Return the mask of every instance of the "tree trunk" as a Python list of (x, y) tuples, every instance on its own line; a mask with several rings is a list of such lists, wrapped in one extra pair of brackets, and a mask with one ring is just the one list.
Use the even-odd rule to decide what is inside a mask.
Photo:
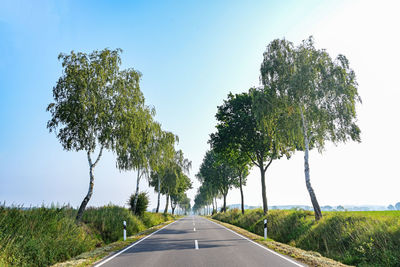
[(157, 213), (159, 212), (160, 200), (160, 194), (161, 196), (160, 189), (160, 177), (158, 177), (158, 199), (157, 203), (156, 212)]
[(216, 212), (218, 213), (217, 199), (215, 196), (215, 202)]
[(173, 200), (171, 196), (171, 205), (172, 215), (174, 215), (174, 212), (177, 205), (177, 203), (173, 203), (175, 202)]
[(239, 178), (240, 185), (241, 201), (241, 206), (242, 214), (244, 214), (244, 198), (242, 184), (242, 175), (240, 175)]
[(168, 211), (169, 199), (169, 195), (167, 192), (166, 197), (166, 204), (164, 212), (166, 215)]
[(83, 200), (78, 210), (77, 216), (76, 217), (76, 221), (79, 222), (81, 221), (83, 214), (84, 211), (93, 193), (94, 181), (94, 176), (93, 171), (95, 166), (96, 166), (100, 159), (102, 155), (103, 147), (101, 147), (97, 158), (95, 162), (93, 164), (92, 162), (89, 151), (87, 151), (88, 162), (89, 166), (89, 173), (90, 179), (88, 192), (84, 199)]
[(225, 194), (223, 194), (223, 211), (225, 214), (226, 210), (226, 199), (227, 193)]
[(81, 221), (83, 214), (84, 211), (93, 193), (94, 182), (93, 169), (91, 165), (89, 168), (90, 169), (89, 174), (90, 172), (90, 178), (89, 189), (87, 194), (83, 200), (81, 204), (76, 217), (76, 221)]
[(318, 202), (310, 181), (310, 172), (308, 160), (309, 160), (309, 141), (307, 133), (307, 124), (305, 119), (304, 116), (302, 108), (300, 108), (301, 110), (301, 114), (303, 126), (303, 131), (305, 148), (304, 155), (304, 164), (305, 180), (307, 189), (309, 193), (314, 210), (315, 214), (315, 217), (316, 221), (320, 220), (322, 217), (322, 213)]
[(132, 209), (136, 215), (136, 208), (138, 199), (139, 191), (139, 185), (141, 176), (140, 174), (140, 170), (138, 167), (137, 176), (137, 182), (135, 196), (133, 205)]
[(262, 192), (263, 206), (263, 210), (264, 214), (267, 214), (268, 212), (267, 198), (266, 194), (266, 190), (265, 175), (266, 170), (264, 170), (263, 165), (262, 163), (260, 168), (261, 176)]

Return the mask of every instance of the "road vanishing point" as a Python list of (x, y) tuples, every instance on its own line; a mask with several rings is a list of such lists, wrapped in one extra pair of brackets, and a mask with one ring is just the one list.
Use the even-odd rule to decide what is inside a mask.
[(307, 266), (297, 262), (291, 258), (277, 253), (240, 235), (221, 225), (201, 217), (197, 216), (186, 216), (137, 241), (124, 249), (106, 258), (94, 265), (96, 267), (111, 267), (134, 266), (152, 267), (153, 266), (171, 267), (188, 266), (210, 266), (221, 267), (226, 266), (230, 267), (239, 266), (259, 266), (282, 267)]

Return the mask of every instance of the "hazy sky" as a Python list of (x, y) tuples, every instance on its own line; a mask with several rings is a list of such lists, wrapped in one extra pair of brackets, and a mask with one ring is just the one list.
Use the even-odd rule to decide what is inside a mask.
[[(196, 1), (129, 1), (9, 1), (0, 0), (0, 200), (10, 204), (38, 205), (54, 203), (79, 205), (88, 190), (88, 163), (84, 152), (68, 152), (63, 150), (54, 134), (47, 133), (46, 124), (50, 116), (44, 109), (52, 100), (52, 90), (62, 70), (56, 56), (61, 52), (79, 51), (90, 52), (96, 49), (111, 48), (123, 48), (122, 68), (133, 67), (143, 73), (141, 87), (148, 104), (155, 106), (157, 113), (156, 118), (164, 128), (180, 136), (179, 147), (194, 164), (190, 175), (195, 187), (188, 195), (193, 198), (198, 186), (195, 175), (205, 153), (209, 134), (215, 130), (215, 112), (229, 92), (239, 93), (259, 84), (259, 70), (263, 53), (268, 43), (276, 38), (285, 38), (297, 44), (310, 35), (314, 35), (316, 47), (326, 49), (334, 58), (339, 53), (346, 55), (356, 73), (363, 104), (357, 107), (362, 143), (349, 143), (336, 146), (328, 145), (322, 155), (313, 150), (310, 155), (311, 181), (321, 205), (371, 204), (386, 205), (400, 201), (399, 149), (399, 112), (400, 34), (399, 1)], [(269, 205), (302, 204), (311, 205), (304, 181), (303, 154), (299, 152), (289, 160), (284, 159), (273, 162), (267, 173), (267, 195)], [(135, 172), (119, 172), (115, 167), (115, 155), (107, 152), (96, 167), (94, 193), (89, 205), (99, 206), (110, 203), (124, 205), (135, 187)], [(244, 191), (246, 205), (261, 205), (260, 174), (255, 168), (248, 178), (248, 184)], [(156, 206), (156, 195), (144, 180), (140, 187), (151, 195), (151, 208)], [(239, 190), (235, 189), (228, 194), (228, 204), (240, 203)]]

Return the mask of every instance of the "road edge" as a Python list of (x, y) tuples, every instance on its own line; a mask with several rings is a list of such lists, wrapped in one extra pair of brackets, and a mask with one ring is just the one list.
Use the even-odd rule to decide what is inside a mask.
[(116, 257), (123, 253), (127, 250), (135, 246), (153, 235), (178, 221), (182, 219), (182, 218), (179, 219), (174, 221), (162, 227), (139, 239), (135, 241), (134, 242), (113, 254), (99, 260), (91, 265), (94, 267), (99, 267), (115, 258)]

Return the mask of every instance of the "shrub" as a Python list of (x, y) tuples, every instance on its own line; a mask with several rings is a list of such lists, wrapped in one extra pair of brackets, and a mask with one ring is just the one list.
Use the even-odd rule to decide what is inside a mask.
[(172, 216), (168, 214), (156, 213), (145, 212), (141, 218), (145, 226), (149, 228), (162, 223), (166, 221), (172, 220), (173, 218)]
[(135, 195), (136, 194), (132, 194), (129, 199), (128, 203), (132, 212), (136, 215), (142, 216), (145, 212), (146, 211), (149, 204), (149, 197), (147, 193), (148, 192), (143, 192), (139, 193), (137, 201), (135, 210), (133, 210)]
[(127, 235), (133, 235), (145, 229), (144, 225), (140, 218), (132, 214), (129, 210), (118, 206), (112, 205), (107, 206), (95, 208), (91, 207), (86, 210), (83, 216), (83, 222), (87, 224), (91, 228), (95, 230), (99, 236), (105, 243), (109, 243), (117, 241), (123, 237), (123, 221), (127, 221)]

